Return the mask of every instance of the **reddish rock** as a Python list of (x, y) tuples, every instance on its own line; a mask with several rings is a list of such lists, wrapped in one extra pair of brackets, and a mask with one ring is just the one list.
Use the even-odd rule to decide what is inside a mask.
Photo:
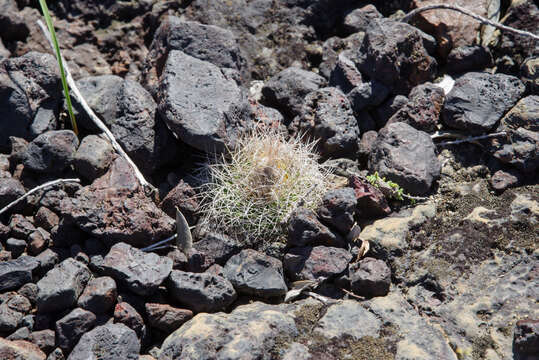
[(147, 246), (170, 235), (174, 232), (175, 222), (161, 210), (157, 208), (150, 198), (145, 195), (133, 173), (131, 168), (123, 158), (117, 158), (108, 172), (89, 186), (83, 188), (75, 194), (75, 198), (62, 201), (62, 213), (72, 220), (84, 231), (99, 239), (109, 243), (125, 242), (135, 246)]
[(78, 300), (78, 305), (82, 308), (91, 311), (96, 314), (106, 313), (113, 306), (116, 301), (117, 295), (117, 289), (115, 281), (110, 277), (105, 276), (93, 279), (89, 282)]
[(352, 260), (352, 255), (344, 249), (331, 247), (319, 246), (313, 247), (292, 248), (285, 256), (283, 263), (286, 272), (292, 280), (313, 280), (322, 277), (327, 277), (339, 274), (346, 270), (348, 263)]
[(193, 317), (193, 312), (189, 310), (176, 308), (166, 304), (146, 303), (146, 310), (150, 326), (163, 331), (167, 333), (167, 334), (172, 332), (178, 328), (184, 323)]
[(194, 225), (196, 222), (196, 212), (199, 206), (197, 199), (197, 195), (193, 188), (189, 184), (182, 180), (180, 180), (178, 184), (168, 193), (159, 205), (160, 208), (168, 215), (174, 219), (176, 216), (176, 207), (178, 207), (190, 225)]
[(519, 175), (516, 171), (511, 171), (509, 172), (501, 170), (497, 170), (492, 176), (489, 180), (489, 184), (495, 191), (499, 192), (503, 192), (508, 188), (517, 186), (520, 182)]
[(391, 213), (391, 210), (384, 195), (381, 190), (372, 185), (366, 180), (356, 176), (351, 176), (349, 179), (349, 186), (353, 188), (354, 190), (357, 201), (357, 209), (356, 211), (358, 216), (364, 218), (382, 217)]
[(50, 234), (45, 230), (41, 228), (37, 228), (35, 231), (30, 234), (28, 238), (28, 245), (27, 250), (29, 254), (33, 256), (37, 255), (46, 249), (49, 244), (50, 240)]
[(38, 346), (32, 343), (27, 341), (19, 340), (12, 341), (6, 340), (0, 337), (0, 358), (6, 360), (17, 360), (21, 359), (28, 360), (45, 360), (47, 356), (44, 352), (40, 350)]
[(11, 236), (22, 239), (26, 239), (32, 232), (36, 230), (34, 226), (30, 220), (22, 215), (18, 214), (14, 214), (11, 218), (9, 226), (11, 230)]
[[(418, 14), (412, 21), (422, 30), (436, 37), (438, 48), (438, 52), (441, 57), (446, 58), (453, 47), (475, 44), (474, 43), (481, 24), (470, 17), (454, 11), (441, 10), (428, 11)], [(449, 5), (457, 5), (466, 8), (480, 16), (487, 17), (487, 2), (483, 0), (450, 0), (443, 3)], [(438, 0), (413, 0), (411, 6), (412, 9), (440, 3)]]
[(146, 328), (142, 317), (129, 303), (125, 302), (121, 302), (116, 305), (114, 311), (114, 319), (115, 323), (121, 323), (125, 325), (131, 329), (135, 331), (135, 332), (139, 338), (146, 334)]
[(52, 211), (46, 207), (41, 206), (35, 214), (34, 218), (36, 225), (41, 227), (48, 231), (49, 231), (55, 226), (59, 224), (59, 217)]

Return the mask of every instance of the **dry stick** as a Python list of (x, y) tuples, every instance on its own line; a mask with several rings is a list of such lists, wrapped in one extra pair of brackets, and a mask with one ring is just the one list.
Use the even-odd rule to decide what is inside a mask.
[(80, 183), (80, 179), (76, 178), (71, 178), (73, 179), (59, 179), (47, 182), (34, 188), (15, 200), (0, 210), (0, 214), (4, 213), (6, 211), (27, 197), (36, 192), (45, 188), (53, 186), (61, 183), (74, 182)]
[(479, 136), (469, 137), (464, 139), (439, 143), (436, 145), (441, 146), (453, 145), (467, 142), (471, 142), (476, 140), (480, 140), (495, 137), (508, 135), (507, 134), (506, 132), (497, 132), (499, 133), (488, 134)]
[(416, 15), (421, 12), (437, 9), (444, 9), (459, 12), (463, 14), (473, 18), (478, 21), (484, 24), (492, 26), (505, 31), (514, 33), (523, 36), (532, 38), (539, 41), (539, 36), (527, 31), (517, 29), (503, 25), (480, 16), (472, 12), (465, 8), (455, 5), (436, 4), (418, 8), (411, 11), (407, 14), (400, 20), (403, 22), (408, 22)]
[[(144, 189), (153, 189), (153, 187), (144, 177), (136, 165), (125, 152), (110, 131), (97, 115), (93, 111), (82, 96), (75, 83), (67, 66), (67, 62), (62, 58), (63, 64), (68, 84), (78, 101), (94, 123), (99, 127), (99, 129), (105, 133), (114, 148), (129, 164), (133, 169), (137, 178)], [(42, 21), (38, 20), (37, 22), (50, 44), (54, 48), (53, 43), (49, 33)]]

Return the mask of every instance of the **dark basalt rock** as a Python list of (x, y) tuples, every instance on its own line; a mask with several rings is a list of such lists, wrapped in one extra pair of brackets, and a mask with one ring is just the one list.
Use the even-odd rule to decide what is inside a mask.
[(406, 94), (415, 86), (426, 81), (430, 81), (434, 79), (437, 64), (435, 59), (429, 56), (424, 46), (421, 32), (410, 25), (387, 19), (373, 19), (370, 26), (366, 30), (363, 42), (354, 59), (358, 68), (372, 79), (376, 79), (388, 87), (394, 94)]
[(263, 102), (267, 105), (276, 108), (286, 117), (290, 119), (301, 113), (302, 108), (305, 96), (309, 93), (325, 86), (327, 82), (324, 78), (312, 72), (293, 67), (290, 67), (273, 76), (264, 86), (262, 90), (263, 98)]
[(524, 93), (525, 87), (519, 79), (513, 76), (502, 74), (475, 73), (471, 72), (464, 75), (456, 80), (452, 90), (447, 94), (446, 101), (442, 113), (442, 119), (445, 125), (454, 128), (467, 131), (473, 134), (488, 132), (495, 126), (502, 116), (505, 113), (519, 100)]
[(85, 360), (93, 358), (98, 358), (104, 360), (114, 360), (118, 359), (135, 360), (139, 360), (140, 342), (136, 334), (133, 330), (122, 324), (108, 324), (97, 327), (83, 335), (69, 356), (68, 360)]
[(167, 287), (175, 300), (196, 312), (215, 312), (224, 310), (233, 303), (237, 296), (233, 286), (227, 279), (208, 273), (193, 273), (173, 270), (167, 283)]
[(125, 243), (118, 243), (112, 247), (110, 251), (105, 257), (101, 266), (104, 273), (110, 276), (126, 286), (133, 292), (139, 295), (144, 296), (150, 295), (156, 291), (158, 287), (169, 275), (172, 270), (172, 260), (167, 257), (163, 257), (151, 252), (144, 252)]
[(397, 122), (384, 127), (379, 133), (369, 158), (369, 170), (374, 173), (376, 170), (380, 176), (385, 177), (401, 186), (406, 192), (417, 195), (421, 195), (427, 193), (435, 180), (440, 176), (441, 166), (436, 156), (435, 147), (430, 136), (423, 132), (415, 129), (409, 125), (401, 122)]
[(209, 152), (222, 151), (228, 146), (234, 146), (238, 136), (252, 126), (252, 122), (249, 116), (249, 105), (241, 88), (218, 67), (209, 62), (198, 59), (177, 50), (171, 50), (168, 55), (160, 81), (159, 92), (157, 96), (159, 103), (158, 112), (175, 136), (187, 144), (200, 150)]
[(40, 134), (56, 127), (56, 118), (55, 111), (58, 107), (61, 91), (61, 86), (58, 65), (54, 56), (45, 53), (29, 52), (23, 56), (14, 58), (7, 58), (0, 61), (0, 113), (3, 114), (3, 119), (0, 123), (0, 150), (5, 151), (9, 150), (9, 137), (17, 137), (31, 140)]
[(238, 292), (242, 294), (258, 296), (264, 298), (268, 298), (285, 295), (287, 289), (283, 275), (283, 270), (281, 261), (272, 257), (263, 254), (251, 249), (245, 249), (238, 254), (231, 257), (224, 267), (224, 274)]
[(299, 116), (296, 117), (290, 125), (290, 128), (294, 134), (300, 134), (305, 133), (314, 140), (318, 141), (317, 146), (323, 158), (336, 157), (341, 157), (356, 158), (359, 139), (359, 127), (351, 108), (350, 103), (345, 95), (339, 89), (329, 87), (317, 90), (310, 93), (305, 97), (304, 103)]

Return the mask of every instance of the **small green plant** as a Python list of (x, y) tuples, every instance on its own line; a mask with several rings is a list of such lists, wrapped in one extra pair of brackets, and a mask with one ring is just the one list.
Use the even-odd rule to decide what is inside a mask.
[(390, 180), (388, 180), (384, 177), (380, 177), (377, 171), (372, 174), (366, 177), (367, 181), (372, 185), (378, 188), (385, 188), (389, 190), (384, 192), (389, 194), (391, 198), (401, 201), (404, 201), (405, 197), (409, 199), (412, 203), (415, 203), (415, 199), (409, 196), (405, 193), (403, 188), (398, 184)]
[(282, 134), (273, 130), (257, 130), (242, 138), (234, 149), (230, 149), (226, 157), (222, 156), (218, 161), (208, 162), (203, 169), (203, 173), (208, 182), (201, 188), (202, 200), (202, 224), (211, 229), (223, 232), (245, 242), (274, 241), (283, 234), (283, 226), (292, 211), (300, 205), (313, 210), (319, 203), (330, 185), (329, 177), (330, 171), (328, 167), (318, 163), (318, 156), (313, 150), (316, 143), (297, 138), (288, 139)]
[(78, 135), (78, 129), (72, 107), (72, 105), (65, 73), (61, 55), (59, 47), (51, 17), (45, 0), (39, 0), (40, 4), (45, 20), (47, 26), (50, 34), (55, 48), (56, 56), (60, 71), (61, 78), (63, 89), (66, 99), (67, 105), (72, 127), (74, 132)]

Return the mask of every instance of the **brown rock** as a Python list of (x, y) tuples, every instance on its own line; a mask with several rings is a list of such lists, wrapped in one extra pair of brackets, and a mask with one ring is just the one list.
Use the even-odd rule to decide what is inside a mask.
[(83, 188), (75, 194), (75, 199), (65, 199), (62, 203), (62, 211), (64, 215), (71, 219), (84, 231), (99, 239), (109, 243), (125, 242), (135, 246), (147, 246), (172, 234), (175, 227), (175, 222), (154, 204), (144, 193), (133, 173), (131, 168), (123, 158), (117, 158), (108, 172), (89, 186)]
[[(421, 30), (433, 35), (436, 39), (438, 44), (438, 52), (441, 57), (446, 58), (453, 47), (468, 45), (473, 45), (481, 24), (470, 17), (454, 11), (446, 10), (435, 10), (419, 13), (413, 20)], [(466, 8), (480, 16), (487, 17), (487, 2), (483, 0), (450, 0), (443, 3), (449, 5), (457, 5)], [(438, 0), (413, 0), (411, 6), (412, 9), (440, 3)]]
[(193, 312), (189, 310), (176, 308), (166, 304), (146, 303), (146, 310), (150, 326), (154, 327), (167, 333), (171, 333), (193, 317)]
[(18, 360), (22, 359), (27, 360), (45, 360), (47, 356), (44, 352), (40, 350), (38, 346), (26, 341), (19, 340), (13, 341), (6, 340), (0, 337), (0, 358), (6, 360)]
[(176, 218), (176, 207), (178, 207), (190, 225), (194, 225), (196, 222), (196, 216), (195, 214), (198, 209), (197, 195), (193, 188), (189, 184), (182, 180), (180, 180), (178, 184), (168, 193), (162, 201), (159, 206), (166, 214), (173, 218)]
[(36, 213), (34, 218), (36, 225), (41, 227), (48, 231), (50, 231), (54, 226), (58, 225), (59, 221), (59, 217), (52, 211), (46, 207), (41, 206)]

